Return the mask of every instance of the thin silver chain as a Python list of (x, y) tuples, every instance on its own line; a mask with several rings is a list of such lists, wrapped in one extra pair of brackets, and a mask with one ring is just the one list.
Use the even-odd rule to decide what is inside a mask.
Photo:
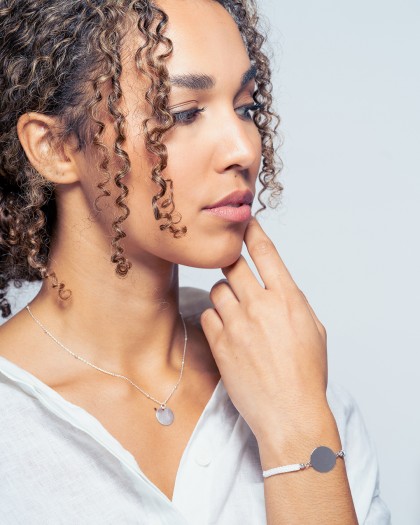
[(26, 308), (31, 317), (52, 340), (63, 349), (75, 358), (97, 370), (105, 374), (123, 379), (129, 383), (149, 399), (157, 403), (161, 408), (165, 408), (167, 403), (177, 388), (182, 378), (184, 367), (185, 359), (188, 337), (186, 325), (183, 317), (181, 313), (180, 314), (184, 329), (184, 344), (183, 355), (179, 378), (168, 397), (166, 398), (164, 402), (161, 402), (142, 389), (130, 379), (124, 375), (108, 371), (90, 362), (86, 359), (76, 354), (59, 341), (41, 322), (32, 312), (27, 304)]

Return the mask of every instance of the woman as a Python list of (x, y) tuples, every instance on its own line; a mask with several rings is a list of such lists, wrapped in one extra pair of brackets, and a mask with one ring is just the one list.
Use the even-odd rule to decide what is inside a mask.
[[(289, 274), (274, 247), (250, 212), (258, 177), (274, 199), (281, 191), (274, 162), (269, 70), (252, 2), (203, 0), (163, 1), (93, 0), (1, 0), (0, 5), (1, 42), (0, 187), (3, 311), (9, 315), (6, 288), (9, 280), (43, 280), (42, 289), (33, 302), (4, 325), (0, 333), (1, 422), (0, 441), (0, 495), (2, 523), (132, 523), (157, 524), (314, 523), (331, 524), (388, 523), (388, 512), (379, 497), (375, 458), (356, 408), (346, 393), (327, 385), (325, 330)], [(222, 268), (226, 278), (211, 290), (212, 306), (201, 313), (201, 324), (179, 314), (178, 264), (207, 268)], [(330, 465), (312, 455), (310, 466), (280, 475), (270, 469), (309, 461), (312, 450), (334, 455)], [(244, 240), (263, 282), (261, 286), (240, 254)]]

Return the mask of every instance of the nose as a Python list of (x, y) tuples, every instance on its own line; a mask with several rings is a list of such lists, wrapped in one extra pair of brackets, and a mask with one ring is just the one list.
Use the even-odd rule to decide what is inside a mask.
[(255, 166), (258, 171), (261, 158), (261, 138), (258, 130), (252, 121), (240, 119), (236, 113), (232, 112), (228, 119), (224, 119), (223, 125), (219, 127), (217, 134), (217, 145), (215, 149), (215, 168), (218, 173), (225, 173), (231, 171), (245, 171)]

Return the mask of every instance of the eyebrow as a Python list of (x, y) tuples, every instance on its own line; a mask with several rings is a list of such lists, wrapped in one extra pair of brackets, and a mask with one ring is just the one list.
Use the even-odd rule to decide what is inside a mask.
[[(192, 90), (208, 90), (214, 87), (216, 83), (215, 77), (204, 74), (196, 74), (192, 73), (188, 74), (175, 75), (170, 77), (170, 83), (174, 86)], [(257, 69), (255, 65), (252, 65), (242, 76), (240, 86), (241, 89), (253, 79), (255, 79), (257, 73)]]

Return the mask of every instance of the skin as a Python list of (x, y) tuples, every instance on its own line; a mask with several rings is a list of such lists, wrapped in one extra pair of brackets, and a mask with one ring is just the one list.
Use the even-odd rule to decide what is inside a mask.
[[(164, 176), (174, 180), (175, 204), (189, 230), (187, 236), (179, 240), (159, 230), (149, 202), (157, 189), (149, 179), (150, 161), (144, 149), (140, 126), (146, 110), (142, 97), (144, 87), (131, 59), (138, 42), (126, 40), (122, 81), (128, 136), (125, 146), (133, 165), (128, 178), (130, 215), (124, 226), (127, 236), (124, 243), (125, 253), (133, 265), (126, 279), (118, 279), (110, 262), (109, 225), (116, 211), (102, 201), (103, 211), (93, 219), (99, 179), (93, 151), (75, 153), (73, 142), (56, 147), (49, 139), (57, 124), (51, 117), (30, 113), (19, 119), (19, 138), (31, 163), (43, 176), (57, 183), (58, 220), (51, 251), (51, 267), (72, 291), (72, 300), (62, 303), (46, 281), (30, 308), (67, 347), (102, 367), (128, 376), (145, 390), (162, 401), (178, 379), (183, 346), (183, 331), (178, 312), (178, 264), (207, 268), (222, 268), (227, 280), (216, 284), (210, 293), (214, 308), (204, 311), (201, 320), (203, 330), (188, 324), (189, 340), (183, 380), (169, 404), (176, 414), (176, 424), (164, 428), (156, 424), (153, 404), (125, 382), (102, 374), (67, 356), (35, 324), (24, 310), (0, 329), (1, 354), (26, 369), (69, 400), (91, 412), (134, 456), (144, 472), (171, 500), (179, 462), (198, 419), (221, 376), (230, 397), (257, 437), (263, 469), (308, 460), (311, 449), (321, 442), (337, 451), (342, 447), (335, 421), (326, 401), (327, 367), (325, 330), (289, 274), (275, 248), (256, 220), (234, 224), (203, 212), (203, 208), (239, 188), (254, 191), (261, 158), (260, 136), (244, 107), (252, 104), (253, 80), (240, 90), (241, 78), (251, 65), (239, 32), (233, 20), (219, 4), (205, 0), (190, 0), (183, 2), (159, 2), (171, 18), (168, 33), (174, 44), (174, 52), (167, 65), (171, 76), (198, 72), (212, 76), (215, 82), (210, 90), (196, 90), (174, 87), (171, 96), (172, 111), (206, 107), (191, 123), (175, 126), (166, 139), (170, 161)], [(357, 523), (343, 461), (338, 459), (336, 469), (323, 476), (309, 468), (307, 471), (268, 478), (265, 482), (267, 519), (269, 524), (318, 523), (348, 525)], [(240, 253), (244, 242), (266, 287), (261, 286)], [(105, 138), (112, 145), (111, 131)]]

